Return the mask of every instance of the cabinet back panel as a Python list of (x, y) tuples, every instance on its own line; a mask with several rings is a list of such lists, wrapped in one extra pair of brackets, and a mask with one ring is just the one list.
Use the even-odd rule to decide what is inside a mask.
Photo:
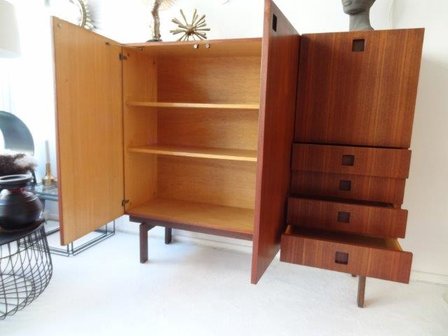
[(158, 157), (158, 198), (174, 199), (227, 206), (252, 209), (254, 208), (256, 163), (254, 163), (199, 159), (170, 157)]
[(126, 112), (125, 111), (126, 118), (124, 122), (125, 126), (124, 131), (125, 134), (124, 139), (125, 149), (134, 146), (139, 146), (153, 144), (157, 143), (158, 134), (157, 123), (157, 110), (144, 110), (136, 108), (125, 108)]
[(184, 58), (164, 58), (158, 59), (158, 99), (162, 102), (191, 102), (222, 103), (258, 103), (260, 99), (260, 57), (229, 57), (201, 58), (188, 57)]
[(158, 143), (166, 145), (176, 145), (200, 147), (206, 147), (255, 150), (257, 149), (258, 123), (258, 113), (252, 110), (248, 111), (238, 110), (181, 110), (161, 109), (158, 113)]
[[(304, 142), (346, 144), (387, 147), (408, 148), (410, 144), (423, 37), (423, 29), (314, 34), (302, 36), (298, 96), (298, 111), (296, 122), (295, 141)], [(365, 51), (352, 51), (353, 40), (365, 39)]]

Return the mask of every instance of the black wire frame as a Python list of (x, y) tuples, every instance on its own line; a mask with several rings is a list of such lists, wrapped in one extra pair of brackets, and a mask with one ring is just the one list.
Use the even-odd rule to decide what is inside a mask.
[(45, 289), (48, 285), (52, 276), (53, 268), (51, 257), (44, 227), (43, 223), (39, 228), (20, 238), (0, 246), (0, 321), (22, 309), (36, 299)]

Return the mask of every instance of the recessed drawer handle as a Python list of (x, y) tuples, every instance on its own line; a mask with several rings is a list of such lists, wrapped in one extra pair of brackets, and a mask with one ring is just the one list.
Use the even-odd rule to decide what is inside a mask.
[(342, 159), (341, 162), (343, 166), (354, 166), (355, 158), (355, 156), (353, 155), (342, 155)]
[(340, 252), (338, 250), (335, 254), (335, 263), (340, 264), (342, 264), (347, 265), (348, 263), (349, 258), (349, 254), (344, 252)]
[(342, 191), (351, 191), (351, 181), (349, 180), (340, 180), (339, 185), (339, 190)]
[(365, 49), (365, 39), (354, 39), (352, 42), (352, 51), (355, 52), (363, 52)]
[(340, 211), (337, 214), (337, 222), (344, 223), (350, 223), (350, 218), (351, 214), (350, 212)]

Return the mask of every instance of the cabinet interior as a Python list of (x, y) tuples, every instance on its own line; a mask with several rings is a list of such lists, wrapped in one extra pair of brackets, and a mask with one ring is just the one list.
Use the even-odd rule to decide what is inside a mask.
[(126, 211), (130, 215), (221, 229), (251, 238), (253, 230), (253, 213), (255, 202), (255, 184), (257, 157), (258, 121), (260, 98), (261, 39), (241, 39), (230, 42), (205, 45), (165, 43), (161, 46), (154, 44), (132, 45), (123, 48), (123, 52), (124, 150), (125, 187)]

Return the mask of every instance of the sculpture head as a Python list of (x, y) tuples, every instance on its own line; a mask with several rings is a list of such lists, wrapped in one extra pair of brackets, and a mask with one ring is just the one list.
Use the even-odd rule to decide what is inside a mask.
[(342, 2), (344, 12), (349, 15), (355, 15), (364, 12), (369, 11), (375, 1), (376, 0), (341, 0)]

